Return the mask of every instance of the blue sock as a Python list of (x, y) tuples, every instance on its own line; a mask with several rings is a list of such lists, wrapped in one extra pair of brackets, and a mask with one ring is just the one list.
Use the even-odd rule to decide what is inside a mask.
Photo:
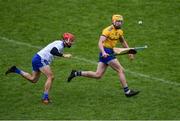
[(21, 74), (21, 70), (17, 68), (15, 69), (15, 73), (20, 74)]
[(42, 98), (43, 99), (48, 99), (48, 92), (44, 92)]
[(127, 93), (128, 93), (129, 89), (127, 85), (125, 88), (124, 86), (124, 92)]

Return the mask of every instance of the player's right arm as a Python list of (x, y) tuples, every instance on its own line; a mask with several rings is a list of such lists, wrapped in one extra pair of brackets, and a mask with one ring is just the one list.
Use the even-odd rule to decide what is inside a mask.
[(103, 43), (107, 38), (109, 35), (111, 27), (110, 26), (104, 29), (103, 30), (101, 36), (100, 36), (98, 45), (100, 50), (102, 53), (102, 57), (106, 58), (107, 57), (110, 55), (104, 51), (104, 47)]
[(110, 55), (108, 54), (104, 51), (103, 41), (105, 41), (107, 39), (106, 36), (102, 35), (101, 34), (98, 45), (100, 50), (102, 53), (102, 57), (106, 58), (106, 57)]

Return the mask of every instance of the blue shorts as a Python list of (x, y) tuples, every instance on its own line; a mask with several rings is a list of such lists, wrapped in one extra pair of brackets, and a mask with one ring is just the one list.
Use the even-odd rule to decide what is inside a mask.
[(105, 64), (108, 64), (108, 62), (116, 58), (114, 54), (114, 53), (113, 49), (109, 48), (104, 48), (104, 50), (107, 54), (111, 55), (105, 58), (102, 57), (102, 53), (99, 54), (99, 62), (101, 62)]
[(33, 71), (39, 71), (39, 67), (40, 68), (44, 66), (49, 65), (49, 62), (48, 61), (43, 59), (37, 54), (36, 53), (32, 59), (32, 67)]

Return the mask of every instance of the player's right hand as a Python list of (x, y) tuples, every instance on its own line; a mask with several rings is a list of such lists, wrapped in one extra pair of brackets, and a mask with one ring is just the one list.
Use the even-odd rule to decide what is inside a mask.
[(110, 55), (108, 53), (104, 52), (103, 54), (102, 52), (102, 57), (105, 58), (106, 58)]

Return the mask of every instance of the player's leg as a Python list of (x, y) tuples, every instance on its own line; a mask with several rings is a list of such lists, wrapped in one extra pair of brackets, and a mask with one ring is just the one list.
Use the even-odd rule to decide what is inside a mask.
[(129, 89), (127, 83), (125, 76), (124, 69), (123, 68), (117, 59), (114, 59), (112, 60), (108, 63), (109, 65), (110, 66), (117, 72), (120, 80), (120, 82), (124, 90), (126, 96), (129, 97), (130, 97), (139, 93), (139, 91), (134, 91)]
[(77, 77), (75, 76), (80, 76), (92, 78), (100, 79), (103, 75), (106, 70), (107, 66), (107, 65), (101, 62), (99, 62), (97, 68), (98, 69), (94, 72), (95, 71), (82, 71), (72, 70), (71, 73), (68, 78), (68, 82), (70, 82), (72, 78)]
[(20, 75), (26, 79), (33, 83), (36, 83), (38, 80), (40, 76), (40, 71), (33, 71), (32, 74), (30, 74), (20, 69), (15, 66), (12, 66), (11, 68), (7, 70), (5, 74), (7, 75), (7, 74), (11, 73), (15, 73)]
[[(97, 78), (97, 79), (101, 78), (105, 71), (108, 65), (107, 64), (108, 62), (114, 58), (116, 57), (114, 56), (108, 56), (107, 58), (103, 58), (102, 55), (102, 53), (99, 53), (99, 61), (96, 72), (90, 71), (80, 71), (72, 70), (71, 73), (68, 78), (68, 82), (70, 82), (72, 78), (76, 77), (77, 76), (82, 76), (92, 78)], [(104, 48), (107, 54), (108, 53), (110, 55), (114, 54), (113, 53), (113, 49), (108, 48)]]
[(106, 70), (107, 66), (107, 65), (101, 62), (99, 62), (97, 68), (96, 72), (92, 71), (81, 71), (81, 76), (92, 78), (100, 79), (103, 75)]
[(117, 70), (118, 76), (119, 76), (122, 87), (126, 87), (127, 85), (126, 79), (125, 76), (123, 67), (121, 65), (117, 59), (114, 59), (112, 60), (108, 63), (110, 67), (111, 66), (116, 72)]
[(44, 91), (43, 95), (42, 100), (45, 104), (48, 104), (49, 103), (49, 99), (48, 95), (52, 85), (52, 83), (54, 79), (54, 75), (49, 65), (45, 65), (47, 66), (42, 66), (44, 67), (40, 68), (40, 70), (45, 76), (46, 74), (47, 79), (44, 86)]
[(20, 74), (22, 76), (26, 79), (33, 83), (36, 83), (38, 80), (40, 76), (41, 71), (40, 73), (39, 68), (43, 66), (43, 64), (41, 60), (41, 57), (38, 55), (36, 53), (32, 59), (32, 66), (33, 70), (32, 74), (30, 74), (20, 69), (15, 66), (13, 66), (7, 70), (5, 74), (8, 75), (6, 74), (13, 73)]
[(33, 71), (32, 74), (30, 74), (26, 72), (21, 70), (21, 76), (22, 76), (26, 79), (33, 83), (36, 83), (39, 79), (41, 72), (39, 71)]

